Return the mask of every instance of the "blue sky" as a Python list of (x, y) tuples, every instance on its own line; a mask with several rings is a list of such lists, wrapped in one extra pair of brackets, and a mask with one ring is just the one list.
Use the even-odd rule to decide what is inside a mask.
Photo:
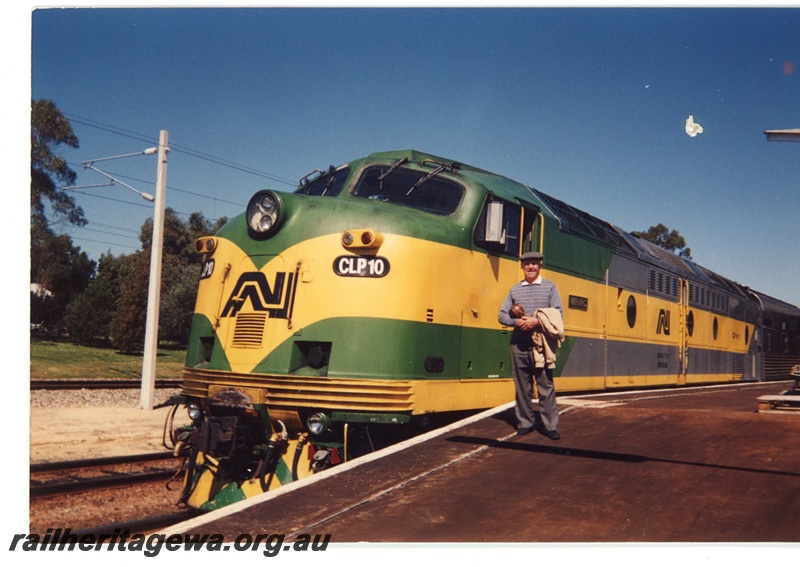
[[(800, 264), (797, 259), (800, 204), (800, 144), (767, 142), (764, 129), (800, 128), (800, 9), (558, 8), (464, 9), (317, 9), (38, 9), (32, 11), (31, 98), (52, 100), (69, 117), (81, 147), (61, 152), (79, 174), (78, 185), (104, 183), (104, 177), (81, 166), (81, 161), (139, 151), (156, 144), (160, 129), (170, 132), (166, 205), (185, 215), (198, 210), (210, 218), (239, 214), (254, 191), (266, 187), (289, 191), (308, 172), (384, 150), (414, 148), (491, 170), (535, 187), (626, 230), (643, 230), (660, 222), (681, 232), (701, 266), (800, 306)], [(138, 248), (138, 229), (153, 212), (150, 205), (119, 185), (74, 194), (90, 222), (85, 229), (69, 229), (75, 243), (96, 260), (102, 252), (129, 253)], [(155, 192), (156, 156), (139, 156), (96, 165), (142, 191)], [(683, 123), (690, 114), (705, 130), (695, 138), (687, 136)]]

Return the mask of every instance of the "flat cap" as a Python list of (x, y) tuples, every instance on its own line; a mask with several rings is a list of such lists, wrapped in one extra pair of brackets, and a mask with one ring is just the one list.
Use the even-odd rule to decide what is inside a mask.
[(526, 252), (519, 256), (520, 261), (533, 260), (542, 260), (544, 255), (540, 252), (534, 251)]

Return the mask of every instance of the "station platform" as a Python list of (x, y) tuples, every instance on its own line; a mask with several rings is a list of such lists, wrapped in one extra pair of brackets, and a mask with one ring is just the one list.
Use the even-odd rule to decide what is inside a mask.
[(786, 390), (787, 382), (775, 382), (559, 397), (561, 441), (552, 441), (537, 432), (518, 437), (514, 429), (512, 403), (489, 411), (254, 498), (171, 527), (169, 533), (221, 533), (232, 541), (240, 534), (330, 534), (333, 542), (461, 542), (465, 543), (696, 542), (800, 542), (800, 415), (796, 412), (758, 413), (758, 396), (777, 395)]

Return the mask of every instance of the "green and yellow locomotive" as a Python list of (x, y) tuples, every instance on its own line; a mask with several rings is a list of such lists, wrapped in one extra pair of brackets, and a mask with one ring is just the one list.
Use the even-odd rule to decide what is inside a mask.
[(566, 339), (559, 353), (555, 379), (558, 392), (760, 379), (758, 329), (763, 316), (759, 302), (750, 291), (525, 185), (474, 167), (414, 151), (377, 153), (304, 179), (295, 193), (264, 190), (253, 196), (244, 214), (235, 218), (214, 235), (197, 240), (204, 258), (181, 395), (174, 403), (187, 405), (193, 424), (171, 434), (178, 453), (189, 456), (182, 501), (195, 508), (213, 509), (257, 494), (378, 448), (433, 417), (493, 407), (513, 400), (514, 392), (509, 355), (509, 331), (498, 323), (498, 310), (511, 286), (521, 279), (518, 254), (535, 249), (545, 252), (544, 275), (558, 284), (564, 302)]

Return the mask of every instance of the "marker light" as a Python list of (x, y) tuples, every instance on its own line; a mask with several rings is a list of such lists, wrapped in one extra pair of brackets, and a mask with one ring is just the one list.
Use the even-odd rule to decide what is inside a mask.
[(352, 249), (376, 249), (380, 247), (383, 241), (383, 235), (379, 232), (369, 229), (354, 229), (344, 232), (342, 238), (342, 243), (345, 248)]
[(196, 240), (195, 245), (196, 251), (201, 254), (212, 254), (217, 246), (217, 242), (216, 238), (212, 237), (201, 237)]

